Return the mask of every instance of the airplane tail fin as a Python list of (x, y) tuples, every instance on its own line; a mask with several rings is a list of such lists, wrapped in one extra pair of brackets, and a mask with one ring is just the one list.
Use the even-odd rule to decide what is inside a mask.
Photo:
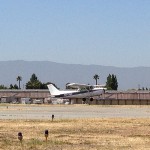
[(59, 90), (52, 84), (48, 84), (50, 85), (47, 85), (51, 95), (58, 95), (59, 94)]

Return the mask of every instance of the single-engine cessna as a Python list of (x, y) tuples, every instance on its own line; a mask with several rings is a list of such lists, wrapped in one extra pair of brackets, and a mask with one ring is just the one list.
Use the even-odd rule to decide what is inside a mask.
[(104, 86), (100, 85), (94, 85), (94, 86), (83, 84), (71, 83), (66, 85), (68, 86), (66, 87), (69, 87), (73, 89), (77, 89), (75, 90), (71, 90), (71, 89), (63, 91), (61, 90), (59, 90), (52, 84), (47, 85), (50, 92), (52, 98), (56, 98), (69, 99), (80, 98), (84, 101), (86, 101), (86, 99), (90, 99), (88, 100), (92, 101), (94, 96), (99, 96), (103, 94), (105, 92), (106, 88)]

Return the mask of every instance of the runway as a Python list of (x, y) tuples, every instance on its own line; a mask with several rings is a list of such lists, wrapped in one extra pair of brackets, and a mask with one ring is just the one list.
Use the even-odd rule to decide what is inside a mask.
[(0, 105), (0, 119), (51, 119), (52, 114), (56, 115), (55, 116), (55, 119), (69, 119), (88, 118), (150, 118), (150, 106), (108, 106), (94, 105), (96, 106), (88, 105)]

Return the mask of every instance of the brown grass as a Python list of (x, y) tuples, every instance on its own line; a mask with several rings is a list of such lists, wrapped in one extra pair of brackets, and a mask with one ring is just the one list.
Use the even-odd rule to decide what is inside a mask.
[[(75, 119), (73, 120), (58, 120), (52, 121), (48, 120), (42, 121), (44, 120), (1, 120), (0, 125), (0, 149), (3, 150), (57, 150), (61, 149), (66, 150), (97, 150), (101, 149), (105, 150), (110, 149), (110, 150), (119, 149), (127, 150), (130, 149), (141, 150), (146, 149), (150, 149), (150, 119)], [(23, 140), (21, 144), (17, 138), (18, 131), (23, 133)], [(44, 136), (44, 131), (47, 129), (49, 130), (49, 135), (47, 143)]]

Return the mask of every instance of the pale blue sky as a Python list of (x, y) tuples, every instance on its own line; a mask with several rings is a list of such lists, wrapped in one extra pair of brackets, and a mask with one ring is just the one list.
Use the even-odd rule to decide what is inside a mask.
[(150, 66), (150, 0), (0, 0), (0, 61), (14, 60), (45, 61), (51, 61), (70, 64), (93, 64), (109, 66), (127, 67), (142, 66)]

